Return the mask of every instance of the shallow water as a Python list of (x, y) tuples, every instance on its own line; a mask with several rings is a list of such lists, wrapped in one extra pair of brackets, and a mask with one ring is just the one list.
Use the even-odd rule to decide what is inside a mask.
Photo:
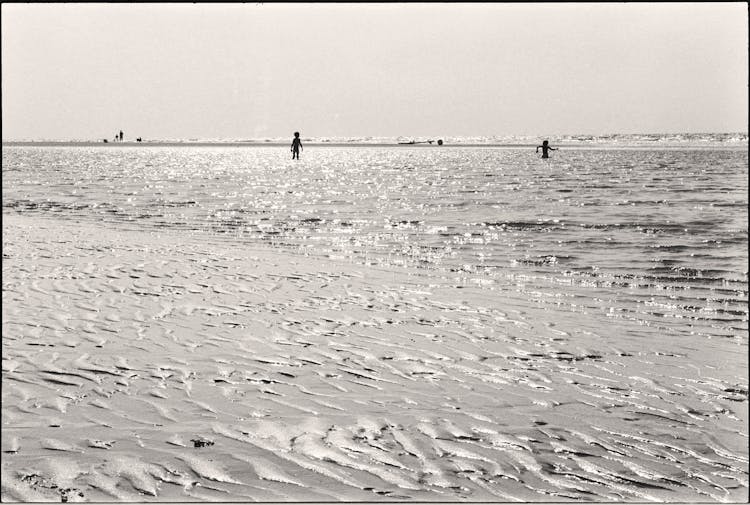
[(122, 227), (148, 229), (166, 228), (223, 236), (227, 241), (264, 242), (369, 264), (407, 265), (439, 270), (461, 282), (527, 293), (539, 301), (576, 310), (602, 312), (670, 333), (737, 339), (747, 343), (747, 253), (748, 155), (745, 148), (679, 148), (567, 149), (544, 161), (528, 149), (480, 147), (309, 147), (300, 161), (285, 159), (286, 149), (275, 147), (3, 147), (3, 210), (68, 219), (105, 221)]

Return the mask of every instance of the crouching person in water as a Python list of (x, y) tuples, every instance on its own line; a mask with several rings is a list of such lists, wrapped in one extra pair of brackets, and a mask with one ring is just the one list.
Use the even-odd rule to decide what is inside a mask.
[(291, 149), (292, 155), (292, 159), (299, 159), (299, 153), (300, 149), (304, 150), (303, 149), (299, 136), (299, 132), (294, 132), (294, 138), (292, 141)]
[(555, 151), (553, 150), (557, 150), (560, 148), (553, 148), (549, 147), (549, 144), (547, 140), (544, 140), (541, 146), (537, 146), (536, 149), (537, 154), (540, 148), (542, 148), (542, 158), (544, 159), (549, 158), (548, 150), (549, 151), (550, 150)]

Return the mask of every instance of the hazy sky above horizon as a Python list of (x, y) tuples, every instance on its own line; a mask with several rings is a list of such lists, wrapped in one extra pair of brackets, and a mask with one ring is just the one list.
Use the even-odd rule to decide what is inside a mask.
[(109, 139), (122, 128), (127, 138), (240, 138), (289, 137), (297, 129), (305, 136), (410, 136), (536, 135), (659, 132), (747, 132), (748, 117), (748, 14), (746, 3), (467, 4), (2, 4), (2, 139)]

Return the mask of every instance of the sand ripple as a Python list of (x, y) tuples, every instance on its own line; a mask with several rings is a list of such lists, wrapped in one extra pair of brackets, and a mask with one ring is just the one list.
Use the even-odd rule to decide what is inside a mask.
[(431, 271), (358, 266), (350, 263), (144, 232), (120, 232), (47, 220), (5, 216), (3, 278), (2, 498), (9, 501), (154, 501), (158, 500), (325, 501), (335, 500), (526, 501), (584, 500), (675, 501), (739, 501), (748, 498), (748, 382), (745, 344), (723, 339), (694, 342), (669, 336), (644, 343), (637, 324), (566, 309), (554, 312), (512, 292), (460, 285)]

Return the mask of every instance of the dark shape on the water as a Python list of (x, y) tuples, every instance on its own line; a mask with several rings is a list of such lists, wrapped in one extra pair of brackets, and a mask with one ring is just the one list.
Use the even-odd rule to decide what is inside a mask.
[(103, 139), (103, 141), (104, 143), (108, 143), (108, 139), (104, 138), (106, 139)]
[(123, 133), (121, 130), (119, 133), (119, 139), (122, 143), (123, 139)]
[(301, 148), (303, 150), (299, 132), (294, 132), (294, 137), (292, 141), (291, 149), (292, 155), (292, 159), (295, 159), (295, 154), (297, 159), (299, 159), (299, 152)]
[(142, 139), (143, 138), (139, 137), (135, 140), (138, 142), (142, 142)]
[(437, 142), (438, 145), (443, 145), (443, 140), (441, 139), (440, 138)]
[(544, 140), (542, 144), (542, 145), (536, 147), (536, 152), (538, 153), (539, 148), (542, 148), (542, 158), (544, 159), (549, 158), (548, 151), (549, 150), (557, 150), (560, 148), (553, 148), (549, 147), (549, 143), (548, 140)]

